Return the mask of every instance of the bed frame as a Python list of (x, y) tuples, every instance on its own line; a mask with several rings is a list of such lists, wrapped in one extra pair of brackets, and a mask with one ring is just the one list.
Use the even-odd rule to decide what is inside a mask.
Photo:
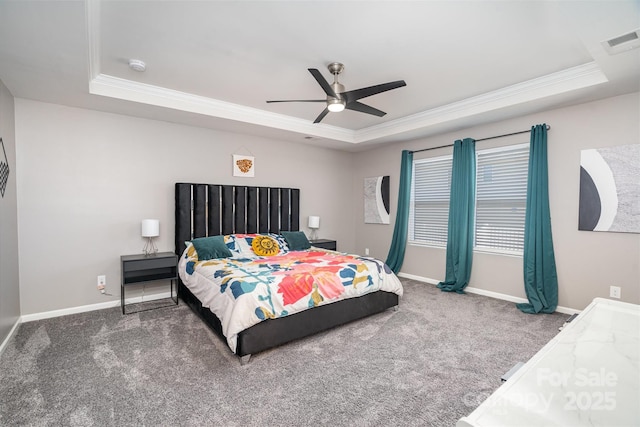
[[(180, 257), (186, 247), (185, 242), (200, 237), (239, 233), (279, 233), (283, 231), (299, 231), (300, 190), (291, 188), (256, 187), (185, 183), (175, 183), (175, 252)], [(398, 306), (399, 296), (382, 290), (359, 297), (342, 300), (281, 318), (265, 320), (238, 334), (236, 353), (241, 359), (241, 363), (247, 363), (252, 354), (350, 322)], [(194, 296), (179, 279), (178, 296), (185, 302), (225, 341), (220, 320)]]

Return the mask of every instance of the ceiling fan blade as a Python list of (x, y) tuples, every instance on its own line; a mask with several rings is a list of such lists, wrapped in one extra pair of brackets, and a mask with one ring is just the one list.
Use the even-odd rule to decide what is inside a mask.
[(313, 123), (319, 123), (329, 112), (328, 108), (325, 108), (315, 120)]
[(326, 104), (326, 99), (321, 99), (323, 100), (269, 100), (265, 102), (270, 103), (274, 103), (293, 102), (325, 102)]
[(347, 103), (350, 103), (354, 101), (380, 93), (405, 86), (407, 85), (404, 80), (396, 81), (372, 86), (355, 90), (344, 92), (340, 94), (343, 99), (346, 99)]
[(346, 104), (345, 108), (351, 110), (374, 115), (380, 117), (381, 117), (387, 114), (382, 111), (372, 107), (364, 104), (357, 101), (353, 101)]
[(319, 71), (318, 69), (310, 68), (308, 70), (313, 76), (320, 85), (327, 95), (332, 97), (337, 98), (337, 96), (333, 89)]

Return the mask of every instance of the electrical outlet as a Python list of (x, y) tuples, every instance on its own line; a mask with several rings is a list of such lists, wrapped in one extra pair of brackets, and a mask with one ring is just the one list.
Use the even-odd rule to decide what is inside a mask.
[(369, 248), (365, 248), (365, 255), (369, 255)]
[(610, 286), (610, 297), (620, 299), (621, 297), (621, 288), (616, 286)]
[(105, 293), (106, 291), (106, 275), (99, 275), (97, 278), (97, 288), (101, 293)]

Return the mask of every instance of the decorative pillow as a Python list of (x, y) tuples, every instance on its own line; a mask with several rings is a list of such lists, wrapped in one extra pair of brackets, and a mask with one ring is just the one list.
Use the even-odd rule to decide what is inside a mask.
[(280, 247), (280, 255), (284, 254), (290, 251), (286, 240), (281, 234), (269, 233), (267, 235), (275, 239)]
[(185, 258), (190, 260), (197, 261), (198, 261), (197, 253), (191, 241), (184, 241), (186, 247), (185, 250)]
[(197, 238), (192, 240), (193, 246), (197, 252), (199, 261), (208, 260), (219, 258), (227, 258), (232, 256), (232, 253), (226, 245), (223, 236), (211, 236), (209, 237)]
[(287, 242), (289, 250), (296, 251), (308, 249), (312, 246), (311, 245), (305, 234), (301, 231), (282, 231), (281, 233)]
[(252, 248), (256, 255), (261, 256), (271, 256), (276, 255), (280, 252), (280, 248), (276, 240), (269, 236), (263, 235), (259, 235), (254, 237), (252, 241)]
[(251, 245), (253, 240), (259, 234), (233, 234), (229, 235), (225, 235), (225, 241), (227, 245), (231, 251), (234, 258), (256, 258), (256, 255), (253, 250)]

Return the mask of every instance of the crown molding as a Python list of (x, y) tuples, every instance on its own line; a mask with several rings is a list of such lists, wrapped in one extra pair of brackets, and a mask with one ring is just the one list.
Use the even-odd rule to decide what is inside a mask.
[(435, 125), (535, 100), (607, 82), (608, 80), (596, 62), (592, 62), (519, 83), (497, 90), (431, 109), (392, 121), (356, 131), (355, 144)]
[(88, 43), (89, 77), (89, 93), (98, 95), (219, 118), (243, 122), (351, 144), (358, 144), (433, 126), (532, 101), (607, 82), (608, 80), (596, 62), (591, 62), (536, 78), (483, 94), (434, 108), (384, 123), (361, 129), (353, 130), (325, 124), (315, 124), (306, 120), (161, 87), (137, 82), (100, 73), (101, 48), (100, 21), (100, 0), (86, 0), (86, 12)]
[(87, 0), (85, 12), (86, 16), (87, 26), (88, 55), (88, 59), (89, 83), (100, 74), (101, 43), (100, 28), (100, 2), (97, 0)]
[(310, 121), (218, 100), (102, 74), (98, 75), (90, 81), (89, 88), (90, 93), (129, 101), (258, 125), (354, 144), (362, 143), (456, 120), (503, 108), (508, 107), (607, 82), (607, 78), (595, 62), (585, 64), (533, 79), (490, 92), (388, 122), (355, 131), (334, 126), (310, 123)]
[(324, 138), (354, 144), (354, 131), (325, 124), (313, 124), (307, 120), (301, 119), (204, 97), (115, 77), (100, 73), (101, 50), (100, 17), (100, 0), (86, 0), (85, 18), (87, 23), (89, 84), (89, 94), (98, 95), (140, 103), (249, 123), (295, 132), (308, 136)]
[(314, 124), (307, 120), (270, 112), (201, 96), (102, 74), (90, 81), (89, 90), (90, 94), (105, 96), (150, 105), (210, 116), (223, 119), (227, 119), (295, 132), (306, 135), (320, 137), (350, 143), (354, 143), (354, 131), (324, 124)]

